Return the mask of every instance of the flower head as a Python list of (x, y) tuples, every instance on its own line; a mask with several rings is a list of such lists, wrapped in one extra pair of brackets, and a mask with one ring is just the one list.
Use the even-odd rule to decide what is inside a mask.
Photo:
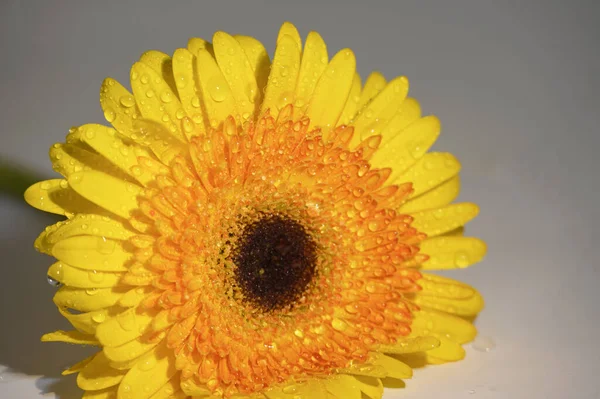
[(99, 346), (98, 353), (65, 371), (78, 374), (77, 382), (88, 398), (144, 399), (197, 397), (274, 398), (360, 398), (361, 392), (373, 399), (382, 397), (382, 377), (409, 378), (414, 362), (441, 363), (463, 358), (462, 345), (476, 335), (470, 321), (484, 305), (479, 293), (465, 284), (424, 272), (430, 269), (462, 268), (479, 261), (486, 251), (482, 240), (463, 236), (462, 226), (478, 213), (475, 204), (452, 203), (459, 191), (458, 162), (450, 153), (427, 153), (440, 131), (436, 117), (421, 117), (418, 102), (407, 97), (408, 81), (403, 76), (388, 82), (376, 72), (361, 86), (352, 52), (345, 48), (329, 60), (324, 41), (312, 31), (303, 46), (295, 27), (285, 23), (280, 32), (272, 65), (262, 44), (252, 38), (216, 32), (211, 43), (195, 38), (171, 57), (156, 51), (146, 52), (131, 69), (132, 94), (111, 78), (103, 83), (99, 99), (110, 127), (92, 124), (71, 129), (64, 144), (55, 144), (49, 152), (55, 170), (65, 177), (35, 184), (25, 194), (31, 206), (68, 217), (42, 232), (35, 247), (59, 260), (48, 271), (49, 280), (61, 285), (53, 300), (75, 329), (47, 334), (42, 339)]

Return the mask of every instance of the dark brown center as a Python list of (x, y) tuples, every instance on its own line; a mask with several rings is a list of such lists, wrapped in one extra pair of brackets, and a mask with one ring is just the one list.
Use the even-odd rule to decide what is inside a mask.
[(243, 292), (244, 298), (265, 311), (281, 309), (296, 302), (303, 295), (316, 272), (317, 254), (317, 248), (311, 237), (303, 226), (295, 220), (279, 215), (267, 215), (261, 219), (245, 227), (242, 234), (238, 239), (234, 253), (233, 260), (236, 266), (235, 275), (236, 283)]

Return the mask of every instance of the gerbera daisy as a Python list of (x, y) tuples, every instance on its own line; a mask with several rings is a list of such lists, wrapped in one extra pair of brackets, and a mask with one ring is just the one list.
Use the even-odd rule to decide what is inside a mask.
[(455, 362), (464, 356), (463, 344), (473, 339), (477, 331), (470, 322), (484, 305), (479, 293), (467, 285), (425, 271), (466, 267), (482, 259), (486, 246), (480, 239), (463, 236), (463, 225), (476, 216), (478, 207), (470, 203), (451, 203), (459, 193), (459, 162), (449, 153), (427, 152), (438, 136), (441, 127), (436, 116), (422, 116), (417, 101), (407, 97), (408, 80), (401, 76), (388, 82), (375, 72), (361, 85), (352, 51), (344, 48), (329, 60), (325, 43), (316, 32), (309, 33), (304, 45), (295, 27), (286, 22), (279, 33), (272, 64), (263, 45), (254, 38), (217, 32), (211, 43), (194, 37), (171, 57), (158, 51), (145, 52), (130, 70), (132, 93), (110, 77), (101, 85), (100, 102), (110, 127), (92, 123), (70, 129), (65, 143), (55, 144), (49, 151), (54, 170), (65, 177), (36, 183), (25, 192), (27, 202), (38, 209), (67, 216), (65, 220), (46, 228), (34, 244), (37, 249), (58, 259), (48, 270), (48, 280), (60, 287), (53, 301), (75, 329), (45, 334), (43, 340), (98, 346), (98, 352), (64, 372), (76, 374), (85, 399), (214, 398), (354, 398), (383, 396), (382, 378), (411, 378), (411, 364)]

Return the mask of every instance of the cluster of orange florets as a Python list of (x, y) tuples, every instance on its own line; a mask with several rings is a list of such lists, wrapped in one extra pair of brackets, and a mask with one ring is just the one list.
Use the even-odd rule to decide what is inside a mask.
[[(256, 122), (248, 122), (241, 129), (231, 117), (219, 128), (193, 139), (188, 154), (175, 156), (167, 169), (146, 159), (141, 164), (159, 174), (154, 187), (148, 188), (140, 202), (140, 211), (131, 222), (148, 233), (130, 240), (137, 248), (135, 264), (123, 279), (124, 284), (151, 286), (152, 293), (142, 303), (148, 310), (158, 314), (145, 338), (166, 337), (168, 346), (175, 351), (182, 381), (226, 395), (237, 392), (250, 393), (295, 377), (326, 375), (349, 364), (368, 360), (369, 353), (379, 344), (390, 344), (410, 332), (412, 306), (403, 296), (418, 289), (419, 272), (402, 266), (418, 253), (418, 243), (425, 237), (410, 226), (411, 217), (394, 212), (411, 191), (410, 185), (398, 186), (384, 184), (391, 171), (371, 169), (368, 160), (380, 143), (379, 136), (371, 138), (352, 151), (348, 147), (354, 129), (343, 126), (334, 129), (324, 138), (319, 129), (310, 129), (310, 121), (306, 116), (295, 117), (292, 105), (281, 110), (277, 119), (266, 113)], [(314, 278), (291, 303), (274, 310), (265, 310), (252, 301), (236, 281), (235, 249), (246, 227), (265, 215), (279, 215), (302, 225), (316, 246), (317, 255)]]

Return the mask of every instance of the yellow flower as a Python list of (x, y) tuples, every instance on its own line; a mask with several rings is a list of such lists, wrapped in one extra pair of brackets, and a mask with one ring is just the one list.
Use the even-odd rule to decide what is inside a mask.
[(437, 117), (421, 115), (417, 101), (407, 97), (408, 81), (403, 76), (387, 82), (380, 73), (372, 73), (362, 87), (352, 51), (343, 49), (330, 60), (322, 37), (311, 31), (303, 45), (296, 28), (287, 22), (280, 31), (272, 64), (262, 44), (251, 37), (216, 32), (211, 43), (195, 38), (171, 56), (150, 50), (131, 69), (132, 94), (110, 77), (102, 84), (100, 100), (106, 119), (113, 127), (90, 124), (71, 129), (64, 144), (56, 144), (49, 150), (54, 169), (65, 178), (43, 181), (29, 188), (24, 197), (35, 208), (67, 216), (65, 220), (47, 228), (36, 241), (35, 248), (58, 259), (48, 270), (49, 280), (60, 287), (53, 300), (75, 330), (47, 333), (42, 340), (99, 346), (99, 352), (64, 372), (78, 373), (77, 382), (87, 399), (212, 398), (339, 398), (382, 397), (382, 378), (411, 378), (411, 365), (455, 361), (465, 356), (461, 345), (473, 339), (477, 331), (470, 322), (484, 306), (480, 294), (468, 285), (424, 271), (467, 267), (483, 258), (486, 245), (478, 239), (463, 236), (463, 225), (477, 215), (477, 205), (452, 202), (459, 192), (459, 162), (449, 153), (427, 152), (441, 131)]

